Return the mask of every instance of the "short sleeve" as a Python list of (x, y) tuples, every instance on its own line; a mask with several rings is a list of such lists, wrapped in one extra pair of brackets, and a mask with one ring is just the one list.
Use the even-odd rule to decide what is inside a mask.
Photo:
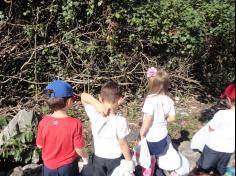
[(154, 116), (154, 106), (153, 108), (154, 104), (155, 103), (153, 103), (151, 98), (147, 98), (145, 101), (142, 111), (144, 113), (148, 114), (152, 116)]
[(95, 107), (89, 104), (86, 104), (85, 106), (85, 110), (91, 122), (93, 122), (96, 118), (98, 115), (98, 114)]
[(74, 141), (74, 148), (79, 149), (80, 149), (84, 148), (85, 144), (83, 132), (83, 127), (80, 121), (81, 120), (77, 120), (76, 129), (75, 128), (73, 143)]
[(41, 125), (42, 127), (41, 123), (39, 123), (38, 128), (36, 140), (36, 145), (39, 146), (43, 147), (43, 141), (42, 133), (42, 129)]
[(176, 114), (174, 103), (173, 99), (172, 101), (171, 99), (170, 108), (169, 116), (175, 116)]
[(126, 119), (122, 117), (122, 118), (117, 119), (119, 120), (117, 130), (117, 136), (119, 139), (124, 138), (128, 135), (129, 135), (130, 131), (129, 126), (128, 128), (128, 123)]
[(220, 112), (217, 112), (214, 116), (212, 120), (209, 122), (209, 126), (214, 130), (218, 128), (222, 122), (222, 117)]

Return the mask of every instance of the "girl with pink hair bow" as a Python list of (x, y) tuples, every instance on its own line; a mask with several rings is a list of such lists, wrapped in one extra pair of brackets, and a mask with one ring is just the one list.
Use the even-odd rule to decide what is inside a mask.
[[(141, 139), (146, 138), (150, 154), (151, 155), (156, 157), (158, 161), (158, 167), (160, 167), (160, 170), (168, 170), (172, 176), (178, 175), (175, 170), (179, 169), (181, 164), (181, 160), (177, 151), (173, 148), (168, 132), (167, 126), (168, 122), (172, 122), (176, 120), (175, 115), (175, 111), (174, 102), (168, 95), (168, 91), (170, 82), (169, 75), (166, 71), (162, 70), (158, 70), (153, 67), (148, 69), (147, 73), (148, 83), (148, 95), (145, 101), (142, 111), (144, 114), (143, 123), (140, 132)], [(174, 159), (171, 162), (171, 160), (166, 163), (166, 158)], [(165, 163), (161, 163), (161, 162), (165, 160)], [(159, 166), (163, 166), (162, 168)]]

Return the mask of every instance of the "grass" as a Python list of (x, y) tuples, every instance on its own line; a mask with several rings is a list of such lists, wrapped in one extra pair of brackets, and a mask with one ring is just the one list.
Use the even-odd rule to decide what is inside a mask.
[(184, 116), (179, 113), (177, 113), (176, 118), (177, 119), (176, 122), (170, 123), (169, 126), (169, 132), (172, 138), (176, 140), (182, 140), (180, 141), (190, 140), (197, 131), (202, 127), (202, 123), (199, 121), (197, 117), (193, 116)]
[(0, 132), (2, 128), (3, 129), (8, 123), (8, 118), (4, 116), (0, 115)]

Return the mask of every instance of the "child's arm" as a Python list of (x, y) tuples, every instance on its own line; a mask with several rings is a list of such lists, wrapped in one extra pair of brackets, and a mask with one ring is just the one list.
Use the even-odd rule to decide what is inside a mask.
[(125, 158), (125, 160), (129, 161), (133, 160), (132, 159), (129, 147), (128, 142), (126, 138), (127, 137), (119, 139), (119, 144), (121, 148), (123, 154)]
[(125, 159), (123, 162), (124, 164), (125, 162), (125, 166), (128, 172), (133, 173), (135, 169), (134, 163), (133, 163), (131, 154), (127, 139), (126, 138), (125, 136), (124, 138), (120, 138), (118, 139), (119, 141), (120, 146)]
[(85, 163), (88, 162), (88, 156), (87, 152), (83, 149), (75, 149), (76, 153), (81, 157), (82, 157), (82, 158)]
[(213, 132), (213, 131), (217, 130), (217, 129), (224, 121), (225, 120), (221, 117), (225, 117), (221, 114), (221, 111), (220, 111), (216, 113), (213, 118), (209, 123), (209, 132)]
[(42, 149), (43, 147), (43, 143), (42, 132), (41, 121), (38, 126), (38, 129), (36, 139), (36, 144), (37, 148)]
[(167, 118), (167, 122), (175, 122), (176, 120), (176, 116), (168, 116)]
[(84, 107), (87, 104), (89, 104), (95, 107), (98, 113), (99, 112), (100, 114), (104, 114), (102, 115), (107, 116), (109, 113), (109, 109), (108, 109), (99, 101), (91, 95), (86, 93), (82, 93), (81, 97), (81, 101)]
[(151, 126), (153, 122), (153, 117), (150, 115), (146, 113), (145, 114), (145, 115), (142, 126), (140, 131), (140, 135), (141, 139), (143, 139)]
[(38, 145), (37, 144), (37, 148), (42, 149), (42, 146)]

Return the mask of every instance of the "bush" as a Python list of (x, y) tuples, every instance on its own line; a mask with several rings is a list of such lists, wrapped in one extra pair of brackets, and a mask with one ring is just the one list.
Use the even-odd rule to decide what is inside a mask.
[[(11, 4), (1, 2), (0, 13), (0, 76), (1, 86), (0, 97), (5, 97), (3, 104), (16, 103), (18, 96), (27, 97), (38, 95), (48, 81), (60, 78), (75, 84), (78, 91), (89, 90), (95, 91), (103, 82), (109, 79), (114, 79), (121, 83), (128, 92), (136, 95), (144, 93), (146, 84), (145, 73), (148, 67), (153, 65), (158, 67), (167, 69), (172, 75), (172, 90), (185, 92), (200, 89), (206, 89), (216, 95), (230, 82), (234, 81), (235, 43), (235, 3), (231, 0), (198, 0), (194, 1), (188, 0), (105, 0), (66, 0), (52, 1), (18, 0)], [(8, 98), (16, 97), (14, 100)]]

